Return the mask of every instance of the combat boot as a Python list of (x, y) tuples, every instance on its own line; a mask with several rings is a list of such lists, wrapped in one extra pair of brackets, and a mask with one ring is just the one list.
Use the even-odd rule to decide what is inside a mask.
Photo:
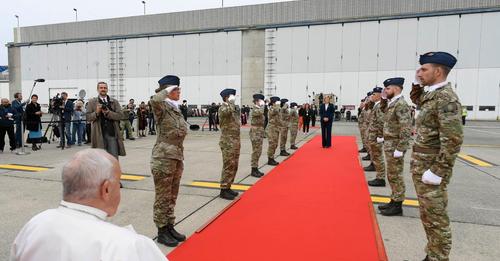
[(367, 156), (362, 157), (362, 160), (369, 161), (367, 160), (371, 160), (370, 154), (365, 155)]
[(388, 208), (381, 211), (380, 213), (384, 216), (401, 216), (403, 215), (402, 204), (404, 202), (394, 202), (393, 205)]
[(268, 158), (268, 163), (266, 164), (273, 166), (275, 166), (279, 164), (280, 163), (276, 161), (272, 158)]
[(290, 148), (290, 149), (295, 150), (297, 150), (299, 148), (294, 145), (293, 144)]
[(374, 167), (373, 163), (369, 163), (371, 164), (367, 166), (365, 168), (364, 166), (364, 171), (376, 171), (375, 167)]
[(287, 150), (281, 150), (280, 155), (281, 156), (289, 156), (291, 155), (287, 152), (285, 151)]
[(362, 153), (366, 153), (367, 151), (365, 147), (363, 147), (357, 152)]
[(422, 261), (429, 261), (429, 259), (427, 255)]
[(177, 240), (178, 242), (182, 242), (186, 240), (186, 236), (176, 231), (173, 224), (169, 224), (168, 226), (167, 224), (167, 230), (173, 238)]
[(239, 195), (239, 193), (235, 191), (230, 188), (229, 187), (228, 192), (235, 197)]
[(179, 242), (168, 232), (168, 229), (166, 225), (165, 227), (159, 228), (158, 229), (158, 235), (157, 239), (158, 243), (160, 243), (170, 247), (174, 247), (178, 245)]
[(230, 193), (228, 189), (221, 189), (220, 193), (220, 197), (227, 200), (234, 200), (235, 198), (235, 196), (234, 195)]
[(259, 168), (252, 168), (251, 174), (250, 175), (254, 177), (259, 178), (263, 176), (263, 172), (262, 174), (258, 169)]
[(391, 201), (389, 203), (380, 205), (378, 207), (379, 210), (383, 210), (388, 208), (394, 204), (394, 202), (391, 198)]
[(368, 185), (374, 187), (385, 187), (386, 183), (384, 179), (376, 179), (378, 178), (374, 179), (368, 182)]

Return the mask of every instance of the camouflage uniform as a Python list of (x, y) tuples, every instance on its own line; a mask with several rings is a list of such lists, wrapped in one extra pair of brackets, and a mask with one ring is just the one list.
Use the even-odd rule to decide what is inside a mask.
[(237, 172), (240, 153), (240, 111), (233, 102), (223, 102), (218, 111), (221, 134), (219, 144), (221, 149), (223, 161), (223, 166), (221, 174), (221, 189), (230, 189), (232, 184), (233, 183)]
[(252, 144), (251, 167), (254, 168), (258, 168), (258, 162), (261, 155), (262, 151), (263, 140), (265, 132), (264, 125), (265, 124), (264, 107), (262, 106), (254, 105), (251, 109), (251, 120), (250, 139)]
[[(420, 112), (416, 120), (417, 128), (417, 134), (413, 149), (410, 167), (420, 206), (420, 215), (428, 240), (426, 250), (429, 260), (448, 260), (452, 242), (449, 218), (446, 210), (448, 202), (447, 187), (451, 179), (453, 167), (463, 141), (463, 132), (461, 122), (461, 105), (449, 82), (446, 86), (427, 92), (417, 86), (413, 87), (410, 95), (413, 102), (420, 107)], [(422, 175), (427, 169), (443, 179), (440, 185), (429, 185), (422, 182)]]
[(389, 102), (387, 100), (383, 101), (382, 108), (384, 112), (384, 123), (383, 132), (385, 156), (387, 167), (387, 177), (392, 191), (391, 198), (393, 201), (400, 202), (404, 201), (405, 197), (405, 185), (403, 175), (404, 156), (397, 158), (394, 157), (394, 151), (397, 150), (404, 153), (408, 149), (411, 136), (411, 116), (409, 106), (402, 95), (400, 97)]
[(368, 141), (369, 141), (368, 137), (369, 131), (369, 126), (372, 120), (372, 109), (374, 105), (375, 104), (371, 101), (367, 101), (369, 102), (366, 102), (364, 111), (365, 115), (363, 125), (363, 135), (366, 148), (368, 152), (371, 157), (371, 159), (373, 159), (373, 155), (370, 154), (372, 154), (370, 145)]
[(269, 120), (267, 128), (268, 141), (269, 143), (268, 150), (267, 155), (268, 153), (268, 158), (273, 159), (274, 159), (274, 155), (279, 142), (280, 132), (281, 121), (280, 120), (280, 109), (279, 105), (275, 104), (269, 107), (269, 109), (268, 116)]
[(374, 105), (369, 117), (370, 121), (369, 126), (367, 132), (367, 141), (370, 148), (371, 155), (371, 159), (375, 167), (377, 173), (375, 178), (385, 180), (385, 164), (383, 152), (383, 143), (378, 143), (376, 139), (378, 137), (383, 137), (384, 115), (382, 111), (380, 101)]
[(292, 108), (290, 112), (290, 123), (289, 127), (290, 131), (290, 142), (291, 146), (295, 146), (296, 138), (297, 137), (299, 120), (298, 110), (294, 108)]
[(284, 105), (280, 110), (280, 121), (281, 119), (280, 128), (280, 150), (286, 150), (286, 143), (288, 136), (288, 132), (290, 121), (290, 112), (288, 106)]
[(365, 118), (365, 114), (364, 105), (360, 113), (359, 114), (358, 122), (358, 126), (360, 133), (361, 141), (364, 148), (367, 148), (365, 141), (364, 132), (365, 134), (364, 125)]
[(187, 125), (179, 109), (171, 104), (165, 101), (167, 94), (167, 90), (163, 90), (152, 97), (151, 104), (157, 125), (157, 139), (152, 151), (151, 164), (151, 169), (154, 180), (155, 190), (154, 217), (155, 224), (159, 228), (174, 224), (175, 220), (174, 210), (179, 189), (179, 186), (183, 170), (183, 143), (184, 139), (187, 134)]
[(133, 137), (134, 135), (133, 136), (132, 126), (129, 120), (129, 117), (130, 109), (126, 108), (125, 107), (122, 111), (123, 116), (120, 122), (120, 129), (122, 132), (122, 137), (125, 137), (123, 131), (126, 131), (129, 135), (129, 137)]

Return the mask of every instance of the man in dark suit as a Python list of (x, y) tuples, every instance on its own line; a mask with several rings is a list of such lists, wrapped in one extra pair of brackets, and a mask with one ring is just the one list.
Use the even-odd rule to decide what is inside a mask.
[(332, 126), (334, 111), (334, 107), (330, 102), (330, 98), (331, 97), (328, 96), (324, 97), (324, 103), (320, 105), (319, 113), (320, 117), (321, 126), (322, 138), (322, 144), (323, 148), (330, 148), (331, 146), (331, 134)]
[(65, 141), (63, 137), (61, 136), (60, 143), (58, 147), (59, 148), (64, 148), (65, 144), (65, 142), (67, 144), (66, 148), (70, 148), (74, 143), (71, 136), (71, 123), (72, 115), (74, 110), (74, 106), (72, 101), (68, 99), (68, 95), (65, 91), (61, 93), (62, 105), (60, 106), (62, 119), (60, 119), (60, 131), (61, 135), (63, 135), (63, 130), (64, 128), (65, 139), (66, 137), (66, 142)]

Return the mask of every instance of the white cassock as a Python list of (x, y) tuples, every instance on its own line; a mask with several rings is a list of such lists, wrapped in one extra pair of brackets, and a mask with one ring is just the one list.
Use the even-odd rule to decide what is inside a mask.
[(112, 261), (167, 260), (166, 256), (162, 253), (152, 239), (138, 234), (131, 228), (125, 228), (117, 226), (106, 221), (107, 214), (103, 211), (92, 207), (68, 202), (61, 201), (59, 208), (47, 210), (35, 216), (25, 225), (17, 236), (12, 246), (10, 260), (23, 261), (38, 261), (43, 260), (60, 261), (64, 260), (79, 261)]

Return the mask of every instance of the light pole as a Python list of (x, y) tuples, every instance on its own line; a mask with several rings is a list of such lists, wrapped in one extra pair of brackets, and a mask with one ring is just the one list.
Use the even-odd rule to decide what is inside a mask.
[(19, 17), (20, 16), (16, 15), (15, 16), (17, 20), (17, 27), (18, 29), (20, 25), (19, 21)]
[(146, 15), (146, 1), (142, 1), (143, 7), (143, 14)]
[(78, 19), (78, 10), (75, 8), (73, 8), (73, 10), (75, 13), (75, 20), (77, 23)]
[(224, 0), (222, 0), (222, 9), (224, 6)]

